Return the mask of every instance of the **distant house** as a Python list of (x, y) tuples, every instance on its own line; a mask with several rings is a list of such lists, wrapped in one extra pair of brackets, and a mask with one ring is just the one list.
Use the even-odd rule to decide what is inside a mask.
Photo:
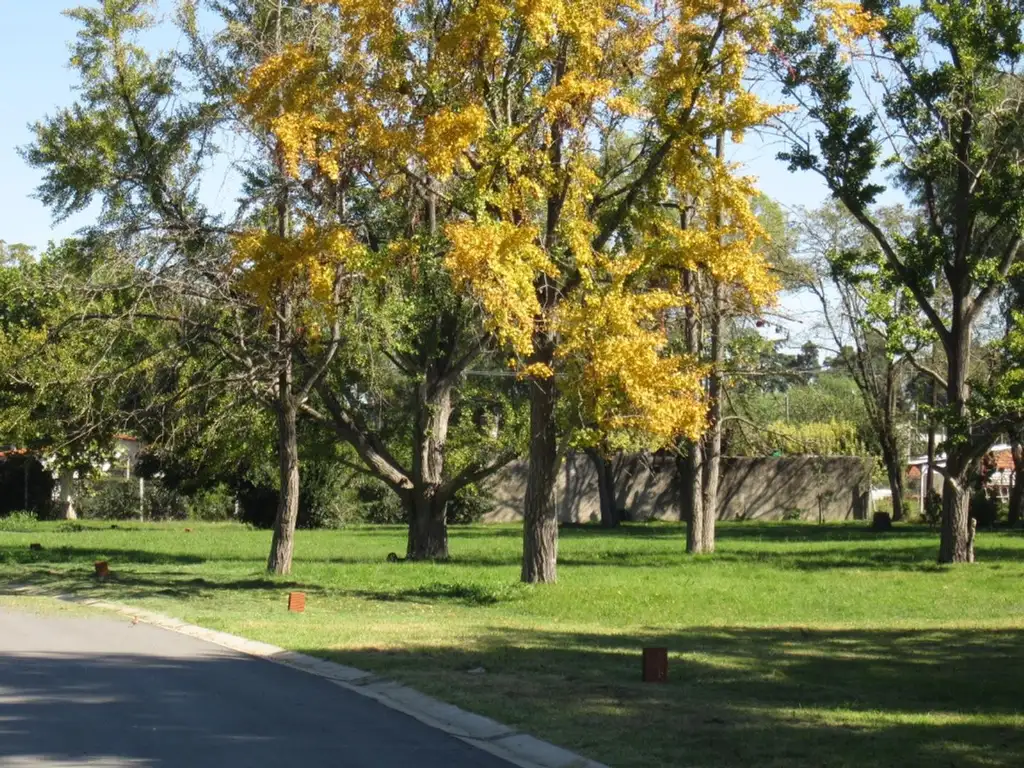
[[(995, 469), (989, 478), (986, 485), (987, 489), (1001, 501), (1008, 501), (1012, 487), (1015, 483), (1015, 475), (1012, 448), (1009, 444), (996, 444), (991, 447), (987, 456), (994, 464)], [(908, 464), (907, 476), (909, 481), (918, 485), (919, 499), (923, 499), (926, 491), (926, 481), (928, 466), (928, 456), (923, 456), (911, 460)], [(934, 464), (935, 475), (933, 489), (940, 494), (946, 465), (946, 454), (938, 454)]]
[[(0, 446), (0, 491), (4, 499), (0, 502), (0, 514), (19, 509), (30, 509), (44, 514), (53, 504), (62, 516), (75, 517), (75, 484), (80, 474), (73, 466), (60, 466), (55, 457), (32, 452), (22, 448)], [(131, 480), (144, 447), (140, 440), (130, 435), (120, 434), (114, 436), (112, 449), (106, 458), (92, 465), (93, 472), (108, 480)], [(139, 477), (139, 494), (141, 499), (144, 493), (144, 481)]]

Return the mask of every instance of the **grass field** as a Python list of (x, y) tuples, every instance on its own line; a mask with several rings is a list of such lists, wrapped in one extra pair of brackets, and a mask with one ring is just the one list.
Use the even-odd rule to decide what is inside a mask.
[[(781, 768), (785, 766), (1024, 766), (1024, 533), (979, 533), (977, 565), (945, 568), (936, 567), (937, 535), (912, 526), (881, 535), (850, 525), (754, 524), (722, 525), (717, 555), (695, 559), (684, 556), (685, 534), (678, 525), (630, 525), (618, 532), (573, 528), (561, 532), (559, 584), (535, 589), (517, 584), (521, 531), (513, 526), (452, 528), (452, 562), (445, 564), (386, 564), (387, 553), (404, 551), (404, 531), (388, 527), (299, 533), (293, 576), (271, 580), (262, 573), (270, 533), (215, 525), (33, 524), (16, 531), (0, 529), (0, 582), (106, 596), (174, 615), (185, 620), (332, 659), (389, 676), (617, 767), (694, 766)], [(639, 650), (646, 644), (670, 648), (670, 682), (664, 686), (639, 683)], [(305, 615), (285, 612), (285, 592), (306, 590), (310, 601)], [(91, 574), (96, 559), (109, 559), (114, 576), (98, 583)]]

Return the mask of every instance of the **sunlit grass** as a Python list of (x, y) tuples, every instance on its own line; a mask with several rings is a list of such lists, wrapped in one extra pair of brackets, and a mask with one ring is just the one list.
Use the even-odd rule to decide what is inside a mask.
[[(273, 580), (262, 572), (270, 534), (237, 526), (185, 525), (38, 524), (0, 533), (0, 564), (6, 580), (58, 591), (100, 595), (148, 607), (189, 621), (327, 657), (387, 675), (616, 766), (959, 766), (1024, 765), (1024, 536), (1018, 532), (979, 533), (977, 565), (947, 568), (936, 566), (937, 535), (926, 528), (904, 528), (879, 536), (857, 525), (724, 524), (716, 556), (687, 558), (684, 531), (676, 525), (627, 526), (623, 530), (567, 529), (561, 534), (559, 584), (533, 588), (518, 584), (520, 531), (516, 526), (453, 528), (451, 562), (443, 564), (386, 563), (386, 555), (404, 550), (404, 530), (392, 527), (298, 533), (294, 574)], [(666, 645), (672, 655), (668, 685), (639, 683), (641, 646)], [(287, 614), (285, 594), (294, 588), (308, 592), (307, 613)], [(108, 558), (114, 575), (103, 583), (92, 577), (92, 562)]]

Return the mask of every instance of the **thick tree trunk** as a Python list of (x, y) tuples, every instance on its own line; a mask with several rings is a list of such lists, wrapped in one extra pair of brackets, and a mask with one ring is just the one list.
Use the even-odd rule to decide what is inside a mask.
[(274, 524), (272, 544), (267, 566), (268, 573), (288, 574), (292, 566), (294, 538), (298, 515), (299, 487), (299, 467), (297, 429), (297, 415), (291, 392), (290, 371), (281, 374), (280, 381), (282, 391), (278, 411), (278, 440), (280, 491), (277, 513)]
[(417, 391), (414, 427), (414, 452), (412, 478), (413, 487), (408, 494), (407, 508), (409, 515), (407, 558), (414, 560), (446, 560), (449, 556), (447, 530), (447, 501), (442, 492), (446, 441), (452, 409), (452, 385), (445, 379), (429, 368)]
[(1024, 520), (1024, 444), (1016, 441), (1012, 448), (1014, 467), (1013, 483), (1009, 502), (1008, 521), (1011, 526), (1016, 527)]
[(59, 473), (59, 512), (61, 519), (68, 520), (75, 520), (78, 518), (74, 503), (74, 469), (61, 469)]
[(410, 560), (446, 560), (449, 556), (446, 513), (447, 504), (446, 500), (412, 490), (408, 497), (407, 508), (410, 520), (406, 557)]
[(898, 450), (894, 443), (895, 441), (893, 435), (883, 436), (882, 445), (882, 456), (886, 471), (891, 495), (893, 509), (892, 518), (894, 522), (902, 521), (904, 517), (903, 510), (904, 497), (903, 488), (903, 469), (899, 459)]
[(974, 561), (969, 511), (970, 491), (968, 486), (969, 478), (965, 472), (954, 476), (948, 472), (943, 486), (941, 537), (939, 559), (939, 563), (965, 563)]
[(597, 449), (588, 449), (586, 452), (594, 467), (598, 485), (601, 525), (605, 528), (616, 528), (620, 522), (616, 506), (614, 474), (610, 460)]
[[(531, 412), (528, 474), (524, 516), (524, 536), (521, 581), (528, 583), (552, 583), (556, 581), (558, 525), (554, 491), (559, 462), (557, 447), (557, 432), (555, 420), (556, 386), (553, 378), (533, 378), (530, 383)], [(553, 357), (549, 346), (539, 361), (550, 364)]]

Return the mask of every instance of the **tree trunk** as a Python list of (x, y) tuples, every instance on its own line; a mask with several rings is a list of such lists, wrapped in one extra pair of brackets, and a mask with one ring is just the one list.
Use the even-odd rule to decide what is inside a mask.
[(417, 389), (414, 425), (414, 454), (412, 472), (413, 486), (408, 495), (409, 524), (407, 558), (413, 560), (446, 560), (449, 556), (447, 530), (447, 500), (442, 492), (446, 440), (452, 409), (452, 384), (431, 367), (426, 372), (423, 380)]
[[(974, 560), (969, 511), (970, 490), (969, 485), (972, 470), (977, 463), (969, 454), (969, 447), (948, 441), (946, 468), (943, 496), (939, 563), (966, 563)], [(970, 394), (967, 378), (970, 349), (970, 327), (966, 323), (963, 302), (954, 295), (950, 341), (947, 347), (948, 372), (947, 387), (947, 408), (951, 416), (950, 424), (959, 425), (969, 423), (967, 402)]]
[(680, 457), (678, 461), (680, 488), (680, 518), (687, 523), (687, 552), (691, 554), (702, 554), (705, 541), (703, 528), (705, 520), (703, 509), (704, 496), (703, 489), (703, 447), (702, 440), (697, 441), (688, 441), (685, 448), (687, 454)]
[(616, 506), (614, 474), (611, 462), (601, 451), (589, 448), (586, 452), (594, 467), (596, 474), (598, 486), (601, 524), (603, 528), (616, 528), (620, 522)]
[(973, 548), (970, 534), (969, 503), (970, 499), (969, 478), (965, 472), (955, 476), (948, 472), (945, 478), (942, 502), (942, 518), (939, 563), (962, 563), (973, 562)]
[(447, 560), (449, 556), (446, 513), (447, 501), (432, 494), (428, 495), (415, 489), (408, 494), (407, 508), (410, 521), (406, 556), (408, 560), (420, 561), (429, 560)]
[(903, 507), (903, 469), (900, 462), (898, 450), (894, 443), (894, 435), (882, 435), (882, 456), (886, 471), (893, 506), (892, 521), (897, 522), (904, 520)]
[(291, 571), (294, 545), (294, 538), (298, 515), (299, 487), (299, 469), (296, 408), (291, 393), (290, 369), (280, 375), (280, 382), (282, 391), (278, 411), (279, 468), (280, 490), (277, 513), (274, 524), (272, 544), (267, 566), (268, 573), (287, 574)]
[(709, 410), (708, 417), (708, 430), (703, 441), (703, 503), (701, 508), (703, 519), (700, 531), (699, 553), (713, 553), (715, 549), (715, 536), (718, 511), (718, 498), (722, 444), (722, 379), (724, 320), (723, 311), (722, 286), (716, 282), (713, 287), (712, 308), (713, 314), (710, 331), (710, 360), (711, 370), (708, 381)]
[[(524, 537), (521, 581), (528, 583), (554, 583), (556, 579), (558, 524), (554, 490), (559, 463), (555, 417), (556, 387), (553, 377), (545, 378), (535, 377), (530, 382), (531, 413), (528, 474), (524, 515)], [(551, 364), (553, 348), (549, 343), (539, 356), (539, 362)]]
[(1009, 524), (1014, 527), (1018, 526), (1024, 518), (1024, 444), (1017, 442), (1013, 444), (1012, 451), (1014, 466), (1013, 484), (1011, 490), (1009, 503), (1008, 520)]
[(59, 473), (59, 512), (61, 519), (68, 520), (76, 520), (78, 516), (74, 504), (74, 469), (61, 469)]

